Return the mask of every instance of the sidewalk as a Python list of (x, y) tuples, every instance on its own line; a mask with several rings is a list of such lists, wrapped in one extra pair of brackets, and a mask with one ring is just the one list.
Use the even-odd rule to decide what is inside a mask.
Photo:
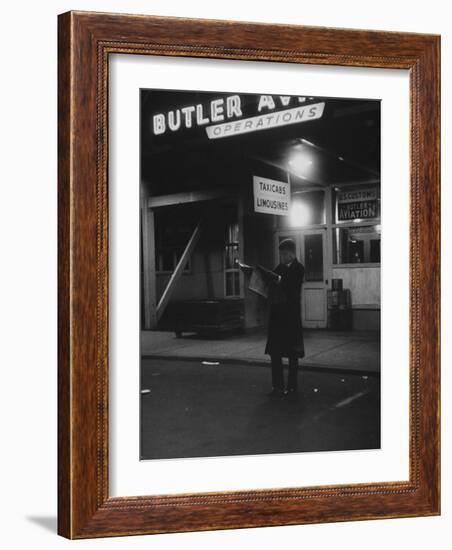
[[(261, 331), (248, 333), (232, 335), (218, 339), (204, 338), (194, 334), (186, 334), (178, 339), (173, 332), (142, 331), (141, 336), (142, 356), (147, 357), (170, 359), (177, 359), (267, 365), (271, 362), (269, 356), (264, 354), (266, 336), (265, 331)], [(338, 371), (375, 374), (380, 374), (380, 332), (312, 330), (304, 329), (305, 355), (300, 364), (309, 369), (324, 369)]]

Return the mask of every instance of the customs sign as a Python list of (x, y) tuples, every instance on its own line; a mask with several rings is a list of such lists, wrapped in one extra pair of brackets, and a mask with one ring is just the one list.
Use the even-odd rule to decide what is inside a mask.
[(359, 219), (366, 219), (375, 218), (379, 216), (378, 200), (376, 187), (371, 189), (361, 190), (343, 191), (339, 192), (337, 201), (338, 205), (338, 220), (343, 221)]

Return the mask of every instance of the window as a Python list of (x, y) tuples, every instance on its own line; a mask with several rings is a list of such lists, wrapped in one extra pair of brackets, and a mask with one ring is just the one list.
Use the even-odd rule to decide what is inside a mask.
[(380, 244), (381, 236), (380, 213), (380, 184), (369, 184), (351, 185), (333, 188), (332, 205), (333, 210), (332, 215), (334, 226), (333, 232), (333, 264), (357, 264), (380, 263)]
[[(155, 214), (155, 251), (156, 273), (167, 274), (174, 272), (174, 271), (189, 241), (197, 222), (198, 216), (188, 208), (177, 207), (158, 210)], [(189, 258), (184, 268), (184, 273), (191, 272), (191, 259)], [(173, 222), (177, 219), (177, 223)]]
[(338, 227), (333, 230), (333, 262), (337, 264), (380, 263), (380, 247), (381, 225), (365, 225), (367, 226), (345, 227)]
[[(159, 246), (156, 251), (156, 271), (159, 273), (172, 273), (175, 269), (181, 257), (184, 250), (184, 247), (164, 246)], [(184, 268), (183, 272), (191, 272), (191, 262), (190, 258), (189, 258)]]
[(319, 233), (314, 234), (308, 234), (304, 236), (304, 260), (305, 274), (304, 278), (306, 282), (321, 281), (324, 279), (323, 252), (323, 235)]
[(238, 297), (241, 295), (240, 286), (240, 271), (238, 267), (235, 263), (235, 259), (238, 258), (239, 252), (239, 231), (238, 222), (227, 223), (226, 228), (224, 258), (225, 288), (225, 297)]

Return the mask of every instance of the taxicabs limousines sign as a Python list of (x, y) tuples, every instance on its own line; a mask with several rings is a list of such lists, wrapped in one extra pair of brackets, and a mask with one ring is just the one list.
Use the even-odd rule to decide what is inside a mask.
[(286, 182), (282, 182), (257, 176), (253, 176), (254, 206), (254, 211), (257, 212), (276, 215), (289, 215), (291, 194), (290, 193), (290, 184)]

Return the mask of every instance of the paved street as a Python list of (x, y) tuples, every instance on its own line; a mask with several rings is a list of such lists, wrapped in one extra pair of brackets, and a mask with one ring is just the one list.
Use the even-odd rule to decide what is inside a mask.
[(142, 360), (141, 400), (142, 406), (141, 459), (214, 456), (380, 448), (380, 380), (378, 375), (368, 375), (310, 370), (299, 373), (299, 394), (296, 400), (269, 397), (265, 395), (270, 389), (270, 367), (261, 365), (243, 364), (230, 364), (206, 365), (199, 361), (148, 358)]

